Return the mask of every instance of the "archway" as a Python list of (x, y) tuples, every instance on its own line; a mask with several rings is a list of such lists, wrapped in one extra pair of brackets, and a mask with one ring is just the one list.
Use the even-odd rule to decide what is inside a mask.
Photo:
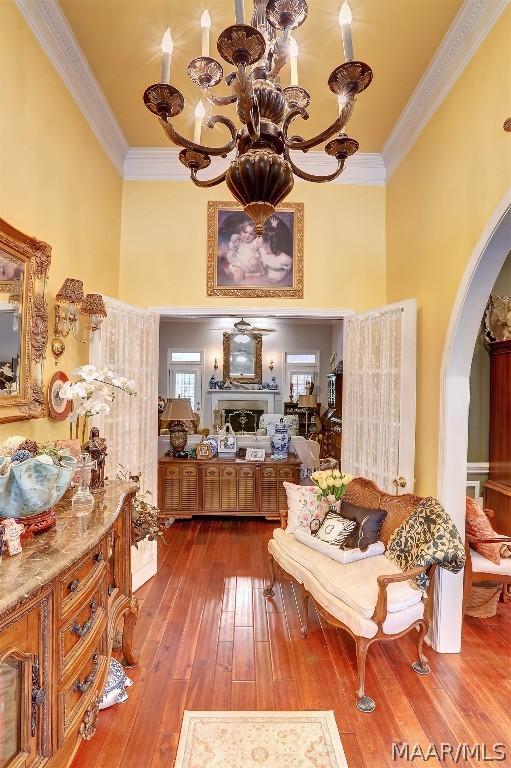
[[(441, 373), (438, 479), (438, 496), (461, 531), (465, 525), (465, 484), (467, 472), (469, 385), (471, 363), (476, 338), (489, 295), (511, 247), (511, 187), (495, 210), (475, 247), (464, 274), (452, 311), (443, 354)], [(462, 606), (462, 574), (454, 575), (441, 569), (437, 583), (432, 638), (433, 647), (440, 652), (459, 652), (461, 648)]]

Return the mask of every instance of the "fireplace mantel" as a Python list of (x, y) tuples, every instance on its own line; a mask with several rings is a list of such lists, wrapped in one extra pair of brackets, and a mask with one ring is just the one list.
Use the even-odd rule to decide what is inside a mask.
[(228, 402), (230, 407), (237, 402), (243, 403), (243, 407), (250, 409), (250, 405), (259, 409), (263, 409), (265, 413), (281, 413), (282, 409), (282, 399), (279, 390), (253, 390), (241, 389), (237, 389), (207, 390), (211, 397), (211, 424), (214, 424), (214, 417), (215, 411), (221, 409), (218, 403)]

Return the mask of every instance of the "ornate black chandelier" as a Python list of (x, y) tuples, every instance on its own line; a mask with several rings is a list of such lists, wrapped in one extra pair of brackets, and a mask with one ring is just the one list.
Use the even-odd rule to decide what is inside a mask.
[[(171, 120), (184, 110), (184, 96), (170, 82), (172, 40), (168, 29), (162, 41), (162, 82), (151, 85), (144, 93), (145, 106), (157, 116), (168, 138), (182, 149), (179, 155), (180, 161), (189, 169), (192, 181), (199, 187), (212, 187), (225, 181), (232, 194), (254, 221), (258, 234), (263, 234), (265, 222), (293, 188), (294, 175), (311, 182), (330, 182), (342, 173), (346, 159), (358, 150), (358, 142), (346, 134), (345, 127), (353, 112), (356, 96), (372, 82), (372, 70), (367, 64), (353, 59), (351, 35), (351, 10), (345, 1), (339, 14), (345, 62), (334, 69), (328, 80), (329, 89), (339, 98), (339, 116), (327, 129), (310, 139), (290, 133), (291, 124), (298, 118), (308, 119), (309, 93), (298, 85), (296, 64), (297, 50), (291, 32), (306, 20), (308, 12), (307, 0), (254, 0), (252, 24), (244, 24), (244, 0), (234, 0), (236, 23), (223, 31), (218, 38), (217, 47), (220, 56), (235, 68), (224, 79), (232, 93), (222, 96), (215, 95), (212, 90), (225, 76), (221, 64), (209, 55), (209, 31), (211, 24), (207, 10), (202, 17), (202, 55), (189, 63), (188, 72), (191, 79), (201, 90), (209, 103), (219, 107), (235, 104), (241, 127), (237, 128), (230, 118), (216, 114), (208, 119), (208, 128), (221, 123), (230, 132), (230, 140), (221, 147), (209, 147), (199, 143), (204, 109), (201, 101), (196, 109), (194, 141), (190, 141), (175, 130)], [(337, 160), (337, 168), (330, 174), (321, 176), (310, 174), (295, 164), (290, 151), (307, 151), (326, 142), (325, 153)], [(236, 154), (222, 174), (210, 179), (200, 179), (197, 174), (210, 165), (212, 156), (225, 157), (235, 149)], [(283, 89), (279, 82), (280, 72), (289, 60), (291, 64), (291, 85)]]

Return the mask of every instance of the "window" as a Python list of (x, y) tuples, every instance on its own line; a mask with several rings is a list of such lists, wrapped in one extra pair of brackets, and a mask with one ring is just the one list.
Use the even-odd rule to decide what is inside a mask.
[(308, 386), (312, 380), (313, 382), (315, 377), (308, 373), (300, 373), (292, 372), (289, 377), (290, 387), (292, 383), (293, 389), (293, 395), (296, 399), (299, 395), (308, 394)]
[(199, 363), (201, 362), (202, 356), (200, 351), (179, 351), (171, 350), (171, 362), (176, 363), (190, 362)]
[(286, 353), (286, 364), (301, 364), (312, 365), (316, 366), (318, 354), (314, 353)]
[(184, 372), (176, 371), (174, 381), (174, 397), (181, 398), (186, 398), (190, 400), (192, 410), (194, 410), (197, 398), (197, 372)]
[(319, 355), (319, 351), (310, 351), (312, 350), (296, 351), (289, 351), (285, 353), (285, 376), (287, 391), (291, 393), (291, 385), (292, 387), (293, 400), (309, 392), (308, 385), (312, 382), (315, 384), (314, 393), (318, 395)]
[(189, 400), (193, 412), (200, 412), (202, 399), (202, 366), (203, 354), (201, 350), (193, 349), (168, 349), (168, 386), (167, 397), (172, 398), (183, 398)]

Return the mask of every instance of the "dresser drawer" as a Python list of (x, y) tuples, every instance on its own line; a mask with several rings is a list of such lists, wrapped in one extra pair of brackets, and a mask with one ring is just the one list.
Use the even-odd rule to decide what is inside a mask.
[(182, 476), (186, 478), (195, 478), (197, 475), (197, 468), (194, 466), (184, 466), (181, 471), (182, 472)]
[(241, 467), (239, 470), (239, 474), (240, 478), (253, 478), (255, 474), (255, 470), (254, 467)]
[(178, 478), (179, 476), (179, 468), (175, 466), (170, 466), (165, 469), (165, 477), (170, 478)]
[(84, 592), (88, 591), (94, 583), (100, 580), (106, 569), (105, 560), (105, 541), (102, 541), (77, 563), (60, 576), (58, 585), (60, 614), (59, 619), (76, 610), (76, 606)]
[(277, 469), (274, 467), (265, 467), (263, 466), (261, 474), (262, 474), (262, 478), (267, 479), (276, 479), (277, 475)]
[(83, 710), (87, 707), (89, 702), (94, 695), (100, 695), (98, 688), (98, 682), (104, 678), (107, 657), (101, 653), (101, 640), (92, 650), (83, 657), (83, 662), (75, 675), (67, 682), (58, 695), (59, 707), (59, 733), (61, 741), (83, 716)]
[(75, 611), (62, 623), (58, 630), (58, 644), (60, 679), (64, 678), (73, 664), (86, 646), (93, 642), (97, 635), (103, 631), (106, 618), (106, 582), (102, 580), (76, 607)]
[(296, 472), (294, 468), (289, 466), (285, 467), (279, 467), (278, 472), (279, 479), (287, 481), (292, 481), (296, 476)]

